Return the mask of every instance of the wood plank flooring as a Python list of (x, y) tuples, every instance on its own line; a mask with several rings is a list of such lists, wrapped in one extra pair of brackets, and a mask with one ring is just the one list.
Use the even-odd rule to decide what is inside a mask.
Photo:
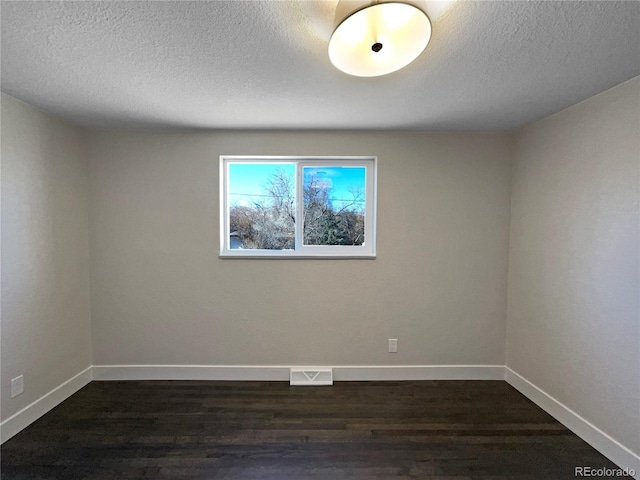
[(340, 382), (330, 387), (290, 387), (286, 382), (129, 381), (125, 382), (93, 382), (4, 444), (1, 449), (1, 480), (44, 479), (156, 479), (365, 480), (436, 479), (445, 480), (547, 480), (575, 479), (574, 466), (611, 467), (616, 466), (503, 381)]

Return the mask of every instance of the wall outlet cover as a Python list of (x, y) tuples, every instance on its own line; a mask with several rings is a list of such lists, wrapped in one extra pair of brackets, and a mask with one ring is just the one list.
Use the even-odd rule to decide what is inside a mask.
[(25, 376), (21, 375), (11, 380), (11, 398), (13, 398), (23, 393), (24, 389), (24, 377)]

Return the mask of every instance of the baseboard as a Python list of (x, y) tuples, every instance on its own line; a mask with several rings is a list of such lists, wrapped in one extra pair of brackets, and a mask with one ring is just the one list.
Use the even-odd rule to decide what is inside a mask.
[[(93, 367), (93, 379), (98, 380), (220, 380), (243, 381), (288, 381), (291, 366), (235, 366), (179, 365), (99, 365)], [(504, 367), (497, 365), (464, 365), (442, 366), (333, 366), (334, 381), (395, 381), (418, 380), (504, 380)], [(315, 368), (319, 367), (301, 366), (294, 367)]]
[(498, 365), (439, 365), (415, 366), (339, 366), (333, 367), (335, 381), (398, 381), (421, 380), (504, 380), (504, 366)]
[(508, 367), (505, 367), (505, 380), (524, 395), (609, 459), (623, 469), (635, 470), (635, 479), (640, 479), (640, 456), (636, 454), (613, 438), (601, 430), (541, 389)]
[(204, 365), (95, 365), (93, 369), (93, 379), (105, 381), (130, 380), (218, 380), (241, 381), (289, 381), (289, 367), (281, 366), (226, 366)]
[(92, 367), (90, 366), (41, 397), (5, 420), (0, 423), (0, 443), (3, 443), (15, 435), (42, 416), (68, 398), (86, 385), (92, 381)]

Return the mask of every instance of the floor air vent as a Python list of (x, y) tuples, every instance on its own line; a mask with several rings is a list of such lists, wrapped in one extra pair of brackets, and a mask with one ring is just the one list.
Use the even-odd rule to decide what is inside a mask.
[(290, 385), (300, 386), (323, 385), (332, 385), (333, 383), (332, 369), (328, 368), (316, 369), (292, 368), (290, 371)]

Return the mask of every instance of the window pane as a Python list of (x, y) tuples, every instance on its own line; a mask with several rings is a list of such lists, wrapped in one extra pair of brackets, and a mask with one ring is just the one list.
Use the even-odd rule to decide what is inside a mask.
[(303, 239), (304, 245), (364, 245), (364, 235), (366, 168), (361, 166), (357, 167), (327, 166), (325, 167), (303, 167), (304, 214)]
[(295, 216), (296, 212), (295, 191), (295, 164), (279, 163), (229, 163), (228, 181), (229, 229), (229, 249), (258, 249), (281, 250), (295, 248)]

